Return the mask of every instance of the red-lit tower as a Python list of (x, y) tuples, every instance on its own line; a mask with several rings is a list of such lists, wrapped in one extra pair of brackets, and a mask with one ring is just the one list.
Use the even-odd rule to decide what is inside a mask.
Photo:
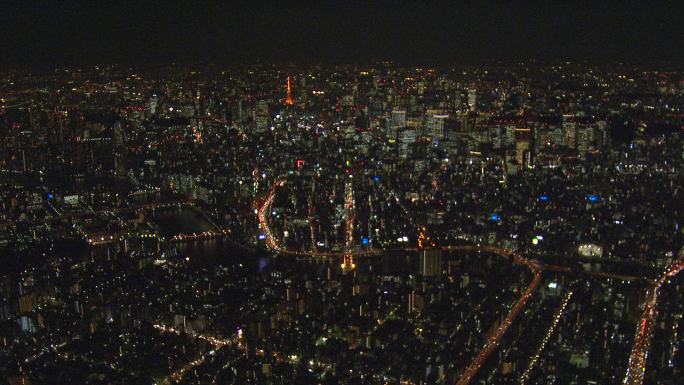
[(287, 82), (287, 95), (285, 100), (285, 104), (289, 106), (294, 105), (295, 102), (293, 97), (292, 94), (291, 75), (288, 75)]

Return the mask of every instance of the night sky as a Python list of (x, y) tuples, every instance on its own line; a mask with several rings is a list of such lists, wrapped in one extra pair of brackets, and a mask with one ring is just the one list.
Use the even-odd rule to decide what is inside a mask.
[(155, 2), (55, 1), (22, 1), (5, 6), (0, 14), (0, 65), (48, 68), (61, 65), (85, 65), (116, 62), (136, 64), (175, 62), (199, 62), (236, 63), (256, 61), (295, 62), (325, 61), (348, 62), (387, 59), (410, 63), (475, 63), (534, 59), (544, 61), (569, 59), (602, 62), (622, 61), (633, 62), (683, 61), (684, 26), (681, 2), (668, 5), (660, 2), (612, 1), (608, 2), (586, 1), (493, 2), (481, 1), (465, 4), (459, 1), (422, 3), (381, 1), (375, 2), (348, 1), (330, 2), (233, 2), (177, 1)]

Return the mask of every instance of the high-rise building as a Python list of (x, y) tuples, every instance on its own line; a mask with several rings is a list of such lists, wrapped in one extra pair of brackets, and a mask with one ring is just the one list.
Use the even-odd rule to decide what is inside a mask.
[(446, 122), (449, 116), (450, 115), (444, 114), (436, 114), (432, 115), (429, 115), (426, 122), (426, 127), (427, 131), (431, 136), (433, 141), (443, 140), (445, 136), (445, 130)]
[(424, 309), (424, 299), (422, 294), (418, 292), (414, 291), (409, 294), (408, 301), (408, 308), (410, 313), (421, 313)]
[(398, 132), (406, 127), (406, 110), (396, 110), (396, 109), (391, 112), (388, 123), (388, 127), (387, 136), (390, 141), (396, 141), (398, 134)]
[(428, 277), (441, 275), (442, 271), (442, 251), (439, 249), (425, 249), (420, 251), (420, 266), (419, 271), (422, 276)]
[(405, 159), (412, 155), (410, 150), (415, 142), (417, 138), (417, 134), (415, 130), (411, 129), (407, 129), (400, 132), (399, 139), (398, 152), (400, 157)]
[(468, 105), (470, 110), (474, 110), (476, 109), (477, 101), (477, 90), (474, 88), (470, 88), (472, 89), (468, 89)]
[(576, 140), (577, 148), (580, 154), (583, 155), (590, 151), (594, 148), (595, 136), (595, 131), (593, 126), (589, 126), (587, 127), (583, 127), (577, 131), (577, 135)]
[(533, 164), (532, 150), (533, 148), (532, 144), (533, 134), (531, 129), (527, 128), (515, 128), (515, 158), (518, 165), (520, 167), (528, 166)]

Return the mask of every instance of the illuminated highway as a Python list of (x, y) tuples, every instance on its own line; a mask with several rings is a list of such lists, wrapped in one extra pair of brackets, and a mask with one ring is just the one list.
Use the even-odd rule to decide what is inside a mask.
[[(280, 254), (314, 258), (335, 258), (344, 260), (346, 256), (352, 255), (355, 256), (363, 256), (378, 255), (383, 251), (379, 250), (353, 250), (338, 252), (327, 252), (295, 250), (284, 248), (279, 240), (274, 236), (269, 224), (270, 211), (278, 188), (285, 185), (285, 179), (280, 179), (273, 185), (257, 210), (257, 216), (267, 247)], [(353, 217), (348, 217), (347, 222), (351, 219), (353, 222)], [(347, 234), (349, 234), (349, 226), (347, 226)]]
[(282, 249), (272, 234), (268, 221), (270, 215), (269, 213), (271, 209), (276, 192), (278, 187), (284, 186), (285, 182), (284, 180), (279, 180), (272, 186), (270, 191), (264, 199), (259, 209), (257, 214), (260, 225), (265, 237), (265, 239), (267, 246), (277, 252), (283, 251)]
[(514, 305), (509, 313), (490, 338), (484, 345), (480, 351), (463, 373), (457, 383), (457, 385), (465, 385), (470, 383), (490, 355), (497, 349), (501, 339), (512, 323), (524, 308), (534, 292), (537, 290), (541, 282), (541, 272), (538, 270), (534, 270), (534, 277), (519, 300)]
[(356, 266), (354, 262), (352, 253), (356, 213), (353, 195), (353, 187), (351, 182), (347, 182), (345, 185), (345, 209), (344, 213), (345, 223), (345, 244), (343, 261), (341, 265), (342, 269), (346, 271), (355, 269)]
[(645, 302), (641, 318), (638, 324), (634, 342), (630, 356), (627, 370), (623, 384), (628, 385), (639, 385), (643, 384), (644, 377), (651, 340), (657, 316), (657, 306), (659, 290), (664, 283), (684, 269), (684, 261), (678, 261), (671, 264), (665, 271), (647, 290)]
[(519, 384), (524, 385), (529, 379), (531, 373), (538, 361), (546, 345), (556, 329), (566, 307), (573, 294), (573, 291), (568, 291), (563, 300), (560, 306), (554, 315), (551, 325), (531, 359), (526, 369), (520, 378)]

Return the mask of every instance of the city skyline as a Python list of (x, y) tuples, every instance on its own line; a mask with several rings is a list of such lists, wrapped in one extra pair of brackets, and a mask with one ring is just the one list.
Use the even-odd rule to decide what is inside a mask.
[(657, 385), (680, 385), (684, 376), (684, 82), (683, 25), (674, 6), (659, 3), (565, 2), (264, 2), (220, 3), (40, 1), (10, 4), (0, 27), (0, 188), (0, 385), (196, 385), (217, 384), (290, 385)]

